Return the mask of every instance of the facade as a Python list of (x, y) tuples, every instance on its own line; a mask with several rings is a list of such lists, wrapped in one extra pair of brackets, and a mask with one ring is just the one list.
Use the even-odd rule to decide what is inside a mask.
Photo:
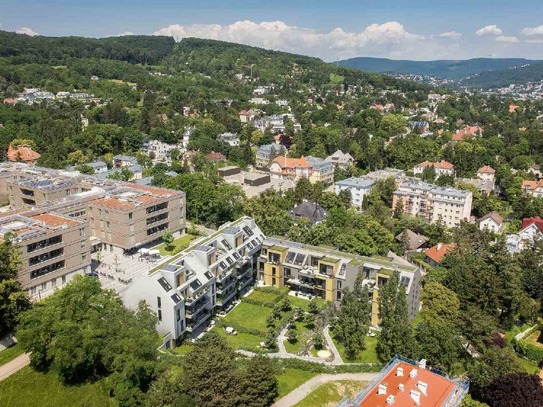
[(270, 144), (266, 145), (263, 145), (258, 148), (256, 154), (256, 168), (268, 168), (274, 158), (278, 156), (286, 153), (286, 149), (283, 145), (279, 144)]
[(542, 198), (543, 196), (543, 181), (542, 181), (523, 180), (522, 185), (522, 190), (529, 195), (530, 195), (536, 198)]
[(416, 165), (413, 169), (414, 174), (422, 174), (425, 169), (430, 167), (434, 168), (436, 176), (449, 175), (454, 177), (454, 165), (446, 161), (443, 160), (438, 162), (432, 162), (426, 161)]
[(328, 156), (325, 160), (330, 162), (337, 168), (347, 169), (349, 166), (353, 165), (355, 160), (354, 159), (349, 153), (344, 153), (340, 150), (337, 150), (335, 153), (330, 156)]
[[(27, 232), (39, 239), (39, 231), (47, 235), (40, 240), (28, 240), (28, 246), (35, 243), (43, 248), (31, 250), (21, 246), (21, 259), (33, 262), (21, 271), (20, 280), (33, 298), (43, 297), (40, 291), (48, 291), (53, 287), (60, 287), (74, 272), (88, 271), (91, 251), (106, 250), (114, 252), (132, 252), (161, 238), (166, 229), (175, 235), (185, 233), (185, 192), (152, 187), (82, 175), (77, 172), (60, 171), (18, 164), (0, 164), (0, 194), (9, 197), (10, 205), (13, 210), (2, 215), (1, 219), (16, 216), (17, 221), (7, 222), (2, 235), (12, 230), (28, 239)], [(27, 274), (35, 271), (38, 266), (44, 270), (34, 273), (34, 279), (28, 280)], [(47, 248), (55, 252), (50, 254)]]
[(269, 168), (271, 177), (277, 179), (289, 179), (298, 180), (302, 178), (310, 178), (312, 168), (311, 167), (304, 157), (298, 158), (288, 158), (284, 156), (280, 156), (275, 158), (274, 158)]
[(331, 185), (334, 180), (334, 168), (333, 164), (317, 157), (308, 156), (304, 157), (312, 169), (309, 179), (311, 183), (322, 182), (327, 185)]
[(351, 204), (357, 207), (361, 207), (365, 197), (369, 194), (373, 185), (375, 181), (371, 179), (366, 179), (365, 177), (357, 178), (351, 178), (336, 182), (335, 187), (335, 192), (338, 196), (342, 190), (349, 190), (351, 193)]
[(118, 155), (113, 157), (113, 166), (117, 168), (124, 168), (133, 166), (137, 164), (137, 160), (136, 158), (132, 156), (122, 155)]
[(471, 192), (450, 187), (440, 187), (420, 181), (412, 180), (403, 182), (393, 196), (393, 209), (397, 209), (401, 207), (402, 211), (413, 216), (419, 216), (427, 218), (432, 224), (441, 221), (448, 227), (455, 227), (459, 225), (462, 220), (469, 220), (471, 214), (472, 200), (472, 194)]
[(380, 257), (366, 257), (342, 252), (322, 247), (317, 247), (274, 238), (267, 238), (262, 245), (262, 250), (258, 259), (258, 277), (266, 286), (281, 287), (288, 287), (292, 290), (303, 295), (315, 296), (339, 304), (342, 298), (342, 291), (347, 287), (352, 290), (358, 275), (362, 274), (364, 279), (363, 285), (368, 288), (368, 299), (371, 303), (371, 324), (377, 326), (380, 320), (378, 303), (379, 297), (379, 290), (395, 271), (400, 273), (400, 281), (406, 288), (409, 317), (413, 318), (418, 312), (420, 307), (420, 289), (421, 269), (390, 252), (386, 258)]
[(257, 259), (264, 237), (252, 218), (245, 217), (224, 226), (211, 236), (197, 242), (167, 263), (161, 265), (151, 274), (136, 280), (122, 294), (125, 305), (135, 309), (141, 301), (145, 301), (157, 315), (159, 321), (157, 331), (164, 336), (164, 342), (170, 345), (178, 344), (184, 337), (196, 338), (205, 330), (211, 318), (215, 313), (227, 310), (238, 297), (246, 293), (255, 283)]
[(152, 158), (154, 162), (169, 162), (171, 152), (176, 149), (180, 151), (182, 146), (174, 144), (170, 144), (162, 142), (158, 140), (149, 140), (143, 147), (143, 151), (148, 154)]
[(240, 146), (240, 142), (237, 134), (233, 133), (223, 133), (218, 135), (218, 140), (224, 142), (228, 144), (232, 147)]
[(495, 170), (491, 167), (487, 165), (484, 166), (478, 169), (477, 173), (477, 177), (482, 180), (487, 181), (492, 181), (492, 183), (495, 179)]
[(418, 362), (407, 359), (400, 356), (397, 356), (388, 363), (374, 380), (360, 393), (351, 400), (347, 400), (339, 404), (338, 407), (372, 407), (392, 405), (399, 406), (444, 407), (458, 407), (469, 390), (469, 381), (449, 378), (446, 374), (436, 370), (427, 368), (425, 358)]

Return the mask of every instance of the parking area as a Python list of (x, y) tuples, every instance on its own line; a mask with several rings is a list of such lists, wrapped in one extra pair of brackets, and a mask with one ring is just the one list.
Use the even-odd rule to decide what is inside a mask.
[(255, 171), (241, 171), (241, 173), (235, 175), (227, 176), (223, 178), (225, 182), (230, 184), (237, 185), (241, 186), (246, 195), (250, 197), (258, 196), (266, 190), (270, 188), (277, 190), (285, 190), (289, 189), (294, 188), (296, 182), (289, 180), (271, 179), (271, 182), (258, 186), (253, 186), (245, 184), (244, 181), (246, 175), (252, 175), (269, 174), (265, 172)]

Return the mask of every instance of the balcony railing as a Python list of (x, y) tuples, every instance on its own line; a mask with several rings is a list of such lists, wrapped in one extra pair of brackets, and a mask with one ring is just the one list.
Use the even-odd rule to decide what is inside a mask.
[(32, 267), (38, 264), (60, 257), (64, 254), (64, 250), (65, 249), (61, 248), (30, 258), (29, 261), (29, 266)]

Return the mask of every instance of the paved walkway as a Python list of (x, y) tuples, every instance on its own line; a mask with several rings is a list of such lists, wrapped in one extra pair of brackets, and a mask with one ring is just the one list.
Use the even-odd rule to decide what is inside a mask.
[(372, 381), (379, 373), (357, 373), (355, 374), (339, 374), (335, 375), (327, 374), (322, 374), (314, 377), (300, 386), (284, 397), (274, 403), (272, 407), (290, 407), (302, 400), (309, 394), (319, 386), (330, 381), (347, 380)]
[(30, 361), (28, 353), (24, 353), (9, 362), (5, 364), (0, 366), (0, 381), (1, 381), (9, 377), (23, 368), (29, 365)]
[(334, 355), (334, 360), (330, 363), (334, 365), (339, 365), (344, 364), (343, 360), (332, 339), (329, 332), (329, 326), (326, 326), (323, 331), (323, 334), (326, 341), (328, 350)]

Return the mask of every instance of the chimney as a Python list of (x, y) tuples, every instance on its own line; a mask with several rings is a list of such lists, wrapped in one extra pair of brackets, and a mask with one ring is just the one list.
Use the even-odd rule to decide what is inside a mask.
[(410, 396), (413, 401), (418, 405), (420, 405), (420, 399), (421, 393), (415, 390), (411, 390), (410, 392)]
[(418, 381), (417, 386), (420, 391), (425, 395), (427, 395), (428, 384), (424, 382), (420, 381)]
[(422, 369), (426, 369), (426, 362), (427, 364), (426, 358), (425, 360), (424, 358), (420, 360), (418, 366)]
[(409, 375), (412, 378), (416, 377), (418, 373), (417, 369), (413, 368), (415, 369), (412, 369)]
[(398, 366), (396, 376), (398, 377), (402, 377), (403, 375), (403, 368), (399, 367)]
[(394, 404), (395, 400), (395, 399), (394, 395), (389, 395), (386, 400), (386, 403), (390, 405)]
[(405, 388), (404, 384), (402, 383), (401, 382), (398, 386), (398, 389), (403, 392)]
[(438, 243), (437, 246), (437, 251), (440, 251), (442, 246), (442, 243)]
[(387, 390), (387, 386), (384, 384), (379, 384), (378, 389), (378, 395), (385, 395)]

